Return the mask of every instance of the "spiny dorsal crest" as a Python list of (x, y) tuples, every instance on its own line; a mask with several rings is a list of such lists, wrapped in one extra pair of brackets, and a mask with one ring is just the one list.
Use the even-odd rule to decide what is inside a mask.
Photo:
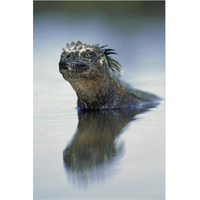
[(63, 53), (68, 52), (81, 51), (79, 50), (85, 49), (89, 49), (95, 52), (100, 56), (102, 57), (105, 56), (107, 60), (110, 70), (114, 73), (116, 71), (118, 71), (120, 74), (122, 71), (122, 67), (120, 63), (115, 59), (110, 56), (112, 54), (117, 54), (114, 49), (106, 48), (104, 48), (108, 46), (109, 45), (100, 46), (97, 44), (89, 45), (85, 43), (85, 44), (80, 41), (77, 41), (76, 44), (73, 40), (70, 45), (69, 43), (66, 44), (66, 48), (63, 48)]

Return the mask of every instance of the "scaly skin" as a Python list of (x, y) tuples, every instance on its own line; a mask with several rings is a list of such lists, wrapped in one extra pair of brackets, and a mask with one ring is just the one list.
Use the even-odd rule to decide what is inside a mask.
[(122, 68), (118, 61), (108, 55), (112, 54), (116, 54), (113, 49), (105, 49), (105, 46), (100, 47), (99, 45), (87, 45), (79, 41), (76, 43), (72, 42), (70, 46), (68, 43), (66, 47), (62, 52), (59, 64), (59, 69), (61, 74), (63, 75), (64, 79), (68, 81), (76, 92), (78, 99), (78, 108), (82, 110), (93, 110), (112, 109), (116, 109), (131, 108), (135, 109), (147, 107), (152, 107), (159, 103), (160, 99), (156, 96), (152, 94), (134, 89), (129, 89), (120, 81), (118, 77), (120, 72)]

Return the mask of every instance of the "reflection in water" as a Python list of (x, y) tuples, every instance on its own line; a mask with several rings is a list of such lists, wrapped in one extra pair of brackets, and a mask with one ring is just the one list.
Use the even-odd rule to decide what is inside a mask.
[(110, 176), (110, 167), (113, 162), (117, 160), (122, 155), (123, 151), (123, 142), (117, 142), (116, 139), (119, 134), (122, 133), (122, 129), (132, 120), (134, 120), (135, 115), (139, 113), (146, 111), (144, 110), (113, 110), (111, 111), (87, 112), (81, 112), (78, 114), (79, 120), (78, 127), (75, 135), (71, 142), (63, 152), (64, 165), (66, 169), (68, 176), (73, 180), (71, 181), (82, 185), (86, 185), (96, 180), (100, 180), (109, 174)]

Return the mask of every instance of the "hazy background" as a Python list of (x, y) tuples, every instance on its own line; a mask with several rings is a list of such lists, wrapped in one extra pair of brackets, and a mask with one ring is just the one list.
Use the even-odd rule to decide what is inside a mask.
[(63, 151), (71, 142), (77, 127), (78, 119), (76, 111), (76, 96), (70, 85), (63, 79), (58, 70), (58, 64), (61, 51), (67, 42), (80, 40), (89, 44), (98, 43), (101, 45), (108, 44), (110, 48), (114, 48), (118, 53), (115, 57), (121, 63), (124, 68), (123, 79), (130, 83), (134, 87), (152, 92), (164, 98), (165, 90), (165, 31), (164, 2), (34, 2), (34, 199), (155, 199), (164, 199), (164, 102), (152, 111), (138, 115), (137, 120), (131, 122), (124, 128), (123, 132), (116, 141), (124, 144), (123, 155), (116, 158), (115, 162), (110, 163), (109, 165), (103, 166), (103, 174), (93, 173), (93, 178), (88, 180), (87, 184), (83, 186), (78, 178), (72, 174), (68, 173), (63, 165)]

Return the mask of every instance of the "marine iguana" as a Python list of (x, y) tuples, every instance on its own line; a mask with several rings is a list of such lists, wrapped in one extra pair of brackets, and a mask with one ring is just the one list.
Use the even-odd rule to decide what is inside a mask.
[(131, 108), (135, 109), (147, 107), (153, 107), (159, 102), (160, 98), (155, 95), (135, 89), (133, 89), (128, 86), (120, 80), (119, 76), (122, 70), (122, 66), (117, 60), (110, 56), (112, 54), (116, 54), (114, 49), (106, 48), (109, 45), (99, 46), (99, 44), (92, 45), (84, 44), (80, 41), (70, 43), (69, 45), (67, 42), (66, 48), (63, 48), (63, 52), (61, 54), (59, 65), (59, 70), (65, 80), (69, 82), (75, 91), (77, 95), (78, 99), (77, 103), (78, 109), (85, 110), (91, 110), (114, 109)]

